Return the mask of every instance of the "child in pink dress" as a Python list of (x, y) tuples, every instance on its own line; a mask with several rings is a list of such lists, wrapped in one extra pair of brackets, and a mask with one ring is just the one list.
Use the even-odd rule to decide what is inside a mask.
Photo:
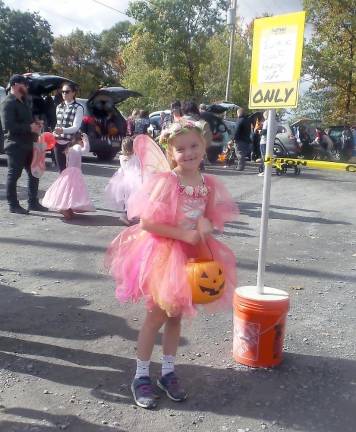
[(219, 300), (206, 306), (211, 312), (224, 307), (231, 308), (233, 291), (236, 286), (236, 261), (232, 251), (212, 236), (213, 229), (223, 230), (224, 222), (234, 220), (237, 215), (237, 207), (233, 202), (229, 193), (221, 183), (211, 175), (202, 175), (199, 171), (199, 165), (205, 154), (205, 143), (201, 131), (195, 123), (185, 120), (181, 120), (170, 125), (167, 135), (167, 157), (173, 170), (150, 175), (139, 192), (129, 199), (129, 217), (139, 217), (141, 221), (139, 225), (125, 229), (111, 244), (108, 252), (107, 263), (116, 282), (116, 295), (119, 301), (137, 301), (142, 298), (146, 300), (147, 314), (138, 338), (136, 374), (131, 387), (136, 404), (145, 408), (153, 408), (157, 406), (157, 400), (149, 374), (149, 365), (156, 338), (160, 328), (164, 325), (162, 377), (156, 383), (171, 399), (178, 402), (186, 399), (187, 395), (180, 385), (174, 370), (174, 363), (180, 336), (181, 320), (183, 316), (192, 316), (196, 314), (196, 307), (192, 302), (192, 294), (187, 275), (186, 266), (189, 259), (202, 257), (202, 251), (208, 247), (215, 260), (222, 264), (225, 277), (225, 293)]
[(130, 196), (142, 186), (142, 179), (140, 161), (134, 153), (133, 144), (133, 138), (127, 137), (122, 140), (122, 153), (119, 157), (120, 163), (120, 167), (111, 179), (105, 189), (105, 193), (104, 197), (105, 203), (110, 209), (118, 211), (122, 213), (120, 217), (123, 222), (128, 225), (129, 221), (127, 218), (127, 203)]
[(71, 219), (75, 212), (81, 213), (95, 211), (95, 208), (91, 202), (81, 169), (82, 154), (89, 151), (89, 140), (86, 134), (82, 134), (82, 138), (80, 142), (72, 145), (66, 151), (67, 164), (65, 169), (47, 191), (42, 201), (43, 205), (52, 210), (62, 213), (65, 219)]

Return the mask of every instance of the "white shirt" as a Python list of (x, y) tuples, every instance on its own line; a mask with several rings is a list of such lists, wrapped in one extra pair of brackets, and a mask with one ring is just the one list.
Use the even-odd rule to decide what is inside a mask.
[[(267, 142), (267, 135), (261, 135), (260, 144), (266, 144)], [(268, 120), (265, 120), (263, 123), (262, 130), (267, 130)]]
[[(63, 129), (63, 134), (74, 134), (80, 129), (82, 122), (84, 114), (84, 110), (82, 106), (80, 105), (79, 105), (76, 111), (72, 126), (64, 128)], [(69, 102), (69, 103), (66, 101), (64, 102), (66, 106), (64, 112), (64, 114), (68, 106), (74, 103), (76, 101)], [(57, 142), (60, 144), (67, 144), (67, 141), (59, 139)]]

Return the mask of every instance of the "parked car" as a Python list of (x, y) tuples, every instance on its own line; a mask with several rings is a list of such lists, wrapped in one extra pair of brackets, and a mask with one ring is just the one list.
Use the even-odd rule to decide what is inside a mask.
[[(211, 144), (207, 151), (207, 157), (209, 162), (213, 163), (217, 161), (219, 156), (223, 151), (230, 139), (235, 135), (236, 123), (228, 113), (234, 112), (234, 118), (236, 114), (236, 110), (239, 108), (236, 104), (228, 102), (222, 102), (220, 103), (215, 103), (207, 106), (205, 114), (202, 114), (202, 118), (208, 122), (213, 134), (213, 139)], [(221, 117), (225, 115), (225, 118)]]
[(277, 130), (273, 150), (274, 155), (277, 157), (289, 156), (290, 157), (297, 157), (300, 153), (300, 147), (295, 136), (294, 135), (289, 123), (285, 122), (282, 123), (278, 122), (277, 125)]
[(82, 131), (88, 134), (90, 146), (90, 151), (96, 155), (99, 160), (112, 160), (121, 148), (121, 143), (122, 139), (126, 134), (126, 120), (116, 106), (130, 97), (141, 97), (140, 93), (121, 87), (104, 87), (94, 91), (87, 100), (83, 100), (83, 104), (85, 108), (85, 115), (83, 120)]
[(351, 128), (348, 126), (331, 126), (326, 129), (326, 132), (332, 140), (334, 144), (334, 147), (332, 151), (332, 154), (335, 161), (340, 161), (345, 162), (349, 161), (352, 157), (353, 149), (353, 134)]
[[(275, 139), (273, 149), (273, 154), (277, 157), (295, 157), (299, 156), (301, 150), (290, 124), (287, 122), (282, 122), (277, 120), (277, 127)], [(264, 122), (263, 111), (258, 111), (251, 113), (248, 117), (251, 123), (251, 128), (257, 121)], [(235, 135), (236, 129), (236, 120), (232, 118), (224, 121), (228, 126), (231, 133), (231, 139), (233, 139)]]
[(150, 125), (148, 129), (148, 133), (154, 138), (158, 137), (160, 135), (161, 131), (161, 114), (164, 113), (166, 117), (167, 116), (171, 115), (171, 111), (169, 110), (163, 110), (159, 111), (155, 111), (150, 114), (149, 113)]
[(352, 131), (353, 139), (353, 147), (352, 156), (352, 160), (356, 159), (356, 127), (352, 127)]

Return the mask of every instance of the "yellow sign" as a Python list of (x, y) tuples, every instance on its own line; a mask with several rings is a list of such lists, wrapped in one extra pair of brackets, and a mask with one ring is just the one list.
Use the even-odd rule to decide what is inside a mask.
[(258, 19), (254, 21), (253, 47), (252, 55), (250, 89), (249, 108), (271, 108), (296, 107), (298, 100), (304, 34), (305, 12), (301, 12)]

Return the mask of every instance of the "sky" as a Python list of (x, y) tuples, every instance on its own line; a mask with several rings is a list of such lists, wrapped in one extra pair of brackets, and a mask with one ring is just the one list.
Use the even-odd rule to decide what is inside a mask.
[[(37, 11), (50, 23), (55, 36), (61, 35), (66, 35), (76, 28), (86, 31), (99, 32), (112, 26), (117, 22), (128, 19), (124, 14), (128, 6), (129, 0), (4, 0), (5, 4), (12, 8), (24, 11)], [(270, 14), (281, 14), (298, 11), (302, 10), (302, 0), (237, 0), (239, 14), (245, 22), (250, 22), (255, 16), (260, 15), (267, 11)], [(118, 10), (109, 9), (111, 7)], [(104, 3), (108, 7), (103, 6)]]

